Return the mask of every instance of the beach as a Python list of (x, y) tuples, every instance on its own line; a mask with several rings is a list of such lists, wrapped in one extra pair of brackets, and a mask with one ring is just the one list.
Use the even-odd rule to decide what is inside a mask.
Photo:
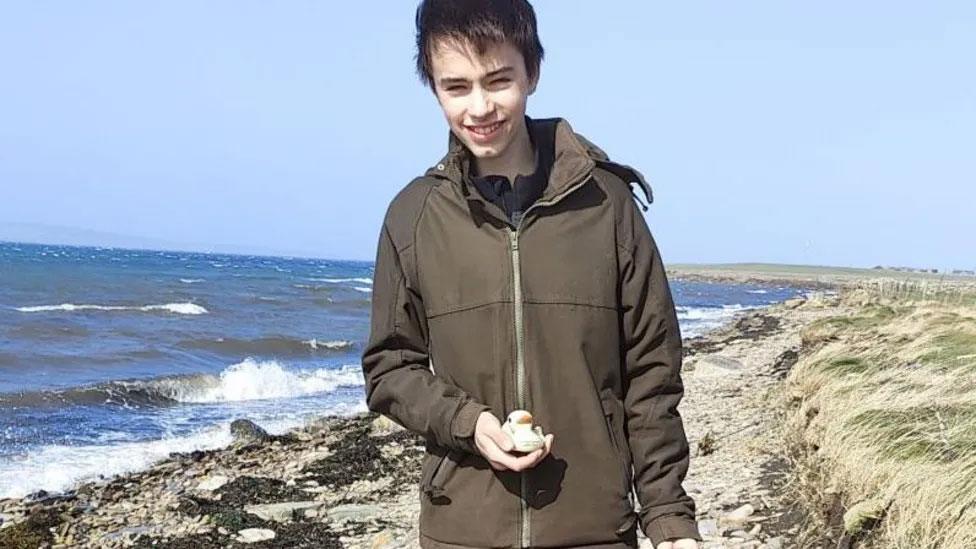
[[(416, 547), (419, 472), (424, 440), (378, 414), (366, 413), (339, 417), (321, 417), (298, 429), (256, 440), (244, 438), (226, 448), (172, 455), (146, 470), (102, 482), (90, 482), (63, 493), (0, 501), (0, 514), (5, 522), (0, 538), (9, 544), (19, 536), (30, 536), (53, 547), (218, 547), (237, 546), (272, 547)], [(810, 314), (794, 300), (792, 308), (781, 305), (740, 313), (731, 324), (688, 341), (687, 396), (682, 408), (694, 452), (703, 437), (712, 437), (723, 451), (695, 457), (686, 485), (703, 510), (703, 527), (721, 519), (723, 531), (758, 539), (773, 538), (777, 531), (752, 532), (761, 515), (772, 523), (764, 501), (773, 491), (762, 486), (767, 459), (745, 442), (761, 434), (755, 428), (762, 401), (760, 390), (777, 379), (772, 364), (793, 345), (792, 328)], [(756, 508), (738, 529), (728, 530), (727, 512), (746, 503)], [(274, 531), (273, 538), (245, 544), (241, 531)], [(738, 463), (731, 467), (724, 448), (736, 448)], [(743, 391), (742, 376), (754, 383), (753, 389)], [(714, 375), (731, 367), (740, 370), (728, 375)], [(727, 361), (715, 358), (720, 351)]]
[[(373, 413), (318, 417), (302, 426), (274, 436), (247, 422), (238, 423), (230, 447), (174, 454), (143, 471), (85, 483), (63, 492), (0, 500), (0, 547), (337, 547), (372, 548), (417, 547), (419, 500), (418, 482), (424, 439)], [(883, 280), (857, 277), (825, 284), (821, 290), (768, 306), (737, 312), (730, 320), (700, 336), (686, 337), (683, 373), (685, 396), (680, 408), (693, 455), (684, 487), (695, 500), (703, 548), (736, 547), (764, 548), (799, 547), (845, 539), (844, 529), (822, 530), (818, 540), (810, 532), (817, 527), (817, 511), (789, 485), (796, 480), (801, 457), (790, 441), (797, 431), (789, 416), (807, 395), (794, 391), (793, 370), (818, 349), (809, 345), (809, 327), (859, 315), (874, 303), (864, 287), (886, 287)], [(752, 283), (779, 285), (784, 277), (750, 272)], [(677, 281), (685, 274), (676, 269), (668, 274)], [(805, 285), (818, 279), (793, 279), (793, 283)], [(846, 535), (848, 545), (864, 537)], [(558, 455), (558, 434), (552, 452)], [(650, 544), (641, 536), (642, 548)]]

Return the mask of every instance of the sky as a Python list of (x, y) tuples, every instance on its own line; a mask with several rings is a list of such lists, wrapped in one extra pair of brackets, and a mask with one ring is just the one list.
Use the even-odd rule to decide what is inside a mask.
[[(686, 2), (535, 0), (540, 37), (546, 52), (538, 90), (529, 99), (527, 114), (537, 118), (560, 116), (616, 160), (641, 170), (654, 189), (655, 201), (645, 215), (666, 263), (768, 262), (870, 267), (878, 265), (973, 269), (976, 263), (976, 69), (976, 4), (969, 2), (846, 2), (716, 1)], [(0, 226), (96, 235), (120, 235), (147, 240), (339, 259), (373, 260), (382, 216), (395, 193), (445, 154), (449, 128), (435, 99), (414, 74), (414, 1), (363, 2), (259, 1), (75, 2), (0, 2)]]

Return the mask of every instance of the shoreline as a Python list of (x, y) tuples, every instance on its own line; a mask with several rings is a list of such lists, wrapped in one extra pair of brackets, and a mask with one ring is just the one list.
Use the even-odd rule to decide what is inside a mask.
[[(416, 492), (425, 441), (383, 417), (369, 411), (345, 416), (323, 416), (281, 435), (265, 435), (258, 427), (225, 448), (172, 454), (145, 470), (81, 483), (59, 494), (34, 493), (25, 497), (0, 500), (0, 546), (20, 537), (31, 547), (169, 547), (173, 548), (244, 547), (416, 547), (419, 502)], [(808, 299), (803, 297), (737, 312), (723, 324), (685, 341), (687, 394), (681, 409), (694, 453), (710, 438), (727, 439), (700, 427), (696, 412), (728, 397), (731, 408), (741, 408), (737, 392), (696, 386), (698, 364), (721, 351), (764, 346), (763, 340), (784, 332), (783, 322), (777, 318), (787, 302), (797, 307)], [(701, 517), (707, 529), (720, 522), (725, 526), (732, 493), (728, 488), (718, 491), (726, 496), (715, 501), (714, 480), (729, 477), (716, 471), (697, 481), (696, 465), (708, 462), (706, 456), (692, 456), (692, 470), (686, 485), (695, 499), (703, 501)], [(244, 536), (274, 535), (264, 541), (244, 542)], [(696, 402), (705, 398), (710, 404)]]
[(880, 281), (895, 283), (940, 286), (976, 285), (976, 276), (948, 273), (916, 272), (896, 270), (884, 268), (861, 268), (755, 263), (727, 264), (676, 264), (665, 265), (668, 276), (678, 280), (757, 284), (762, 285), (776, 284), (795, 287), (809, 286), (819, 290), (827, 290), (861, 286)]

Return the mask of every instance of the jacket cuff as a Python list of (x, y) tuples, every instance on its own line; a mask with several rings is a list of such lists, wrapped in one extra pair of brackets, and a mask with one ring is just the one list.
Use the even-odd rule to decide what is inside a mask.
[(641, 525), (646, 536), (652, 543), (652, 547), (656, 548), (658, 544), (664, 541), (673, 541), (677, 539), (688, 538), (694, 539), (698, 541), (703, 541), (697, 526), (697, 521), (689, 518), (683, 515), (673, 514), (657, 517), (648, 524)]
[(462, 405), (452, 420), (450, 430), (455, 443), (458, 448), (473, 454), (480, 455), (480, 452), (474, 442), (474, 436), (476, 424), (479, 417), (482, 412), (486, 411), (490, 412), (491, 408), (488, 406), (473, 400), (469, 400)]

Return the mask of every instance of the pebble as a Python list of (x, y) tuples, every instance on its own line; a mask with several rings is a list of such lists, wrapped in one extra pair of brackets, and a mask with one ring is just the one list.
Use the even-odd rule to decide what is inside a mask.
[(250, 528), (238, 531), (237, 536), (238, 541), (246, 544), (255, 543), (272, 539), (276, 537), (275, 531), (268, 529)]

